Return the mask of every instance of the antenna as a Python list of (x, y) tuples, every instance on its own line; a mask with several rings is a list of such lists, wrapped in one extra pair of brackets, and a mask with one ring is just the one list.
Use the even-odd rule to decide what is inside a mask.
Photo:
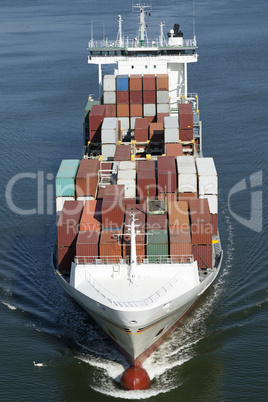
[(140, 45), (144, 47), (145, 40), (145, 36), (147, 37), (146, 31), (145, 14), (145, 13), (149, 12), (149, 14), (152, 10), (152, 0), (148, 0), (146, 1), (140, 0), (138, 1), (132, 0), (132, 11), (135, 12), (139, 12), (140, 14), (140, 20), (139, 35)]
[(195, 13), (194, 0), (193, 1), (193, 37), (195, 37)]

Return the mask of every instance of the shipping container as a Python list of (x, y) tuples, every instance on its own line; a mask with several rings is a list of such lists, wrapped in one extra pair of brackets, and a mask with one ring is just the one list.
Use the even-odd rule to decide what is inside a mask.
[(103, 121), (101, 132), (101, 138), (102, 144), (117, 144), (119, 135), (119, 126), (118, 119), (115, 117), (105, 117)]
[(129, 91), (118, 91), (117, 90), (116, 95), (117, 104), (129, 104)]
[(116, 257), (121, 258), (121, 237), (122, 231), (118, 230), (112, 230), (114, 231), (107, 230), (103, 231), (102, 231), (99, 244), (99, 252), (100, 258), (111, 257)]
[(171, 258), (173, 256), (188, 256), (192, 255), (192, 245), (191, 240), (190, 229), (186, 230), (186, 229), (181, 230), (168, 228), (170, 229), (169, 234), (170, 254)]
[(106, 117), (116, 117), (116, 104), (107, 104), (105, 105), (106, 109)]
[(170, 143), (175, 144), (179, 142), (179, 129), (177, 128), (165, 128), (164, 131), (165, 144), (166, 144)]
[(155, 90), (151, 91), (147, 90), (145, 91), (143, 91), (143, 103), (146, 104), (152, 104), (156, 103), (156, 92)]
[(184, 193), (184, 192), (188, 193), (190, 192), (197, 193), (197, 176), (195, 164), (194, 159), (194, 157), (189, 155), (190, 156), (179, 156), (176, 158), (177, 162), (178, 180), (178, 185), (179, 193)]
[(99, 245), (100, 231), (91, 230), (87, 231), (79, 232), (76, 245), (76, 257), (78, 257), (79, 264), (80, 263), (90, 263), (94, 261), (98, 258), (99, 252)]
[(147, 118), (139, 118), (141, 119), (136, 119), (135, 123), (134, 138), (137, 142), (146, 142), (148, 139), (148, 135), (149, 123)]
[(169, 103), (158, 103), (157, 106), (157, 115), (160, 114), (169, 114), (170, 108)]
[(212, 222), (212, 232), (214, 235), (218, 235), (218, 214), (211, 214)]
[(176, 157), (179, 156), (183, 156), (182, 144), (180, 143), (176, 144), (165, 144), (165, 152), (166, 156), (172, 156)]
[(157, 91), (162, 90), (164, 91), (168, 91), (169, 89), (169, 79), (168, 74), (157, 74), (156, 79), (156, 87)]
[(168, 244), (168, 233), (166, 229), (164, 230), (153, 231), (149, 230), (147, 234), (147, 259), (148, 257), (150, 263), (155, 263), (159, 262), (158, 257), (164, 256), (168, 256), (169, 255)]
[(136, 220), (137, 218), (136, 224), (139, 225), (139, 229), (141, 233), (145, 233), (146, 225), (145, 227), (146, 221), (146, 205), (144, 204), (142, 205), (134, 203), (126, 205), (125, 212), (125, 234), (126, 232), (126, 228), (129, 224), (130, 226), (131, 218), (130, 220), (131, 210), (133, 210), (134, 216)]
[(197, 193), (190, 193), (184, 192), (186, 193), (179, 193), (178, 196), (179, 201), (187, 201), (189, 206), (189, 199), (197, 199)]
[(218, 194), (218, 177), (213, 158), (209, 157), (205, 157), (207, 158), (196, 158), (196, 165), (198, 176), (198, 184), (199, 194), (203, 194), (201, 195), (208, 194)]
[(142, 91), (142, 75), (140, 74), (132, 75), (130, 75), (129, 80), (129, 87), (130, 91)]
[(209, 208), (211, 214), (218, 214), (218, 195), (214, 194), (209, 194), (203, 195), (201, 194), (200, 193), (199, 198), (202, 199), (206, 198), (208, 200)]
[(175, 117), (171, 116), (165, 116), (164, 119), (164, 128), (179, 128), (178, 121), (179, 120)]
[(103, 198), (102, 205), (102, 227), (107, 229), (120, 228), (122, 227), (124, 218), (124, 210), (122, 198), (111, 196), (106, 196)]
[(157, 99), (157, 103), (160, 104), (168, 104), (169, 102), (169, 91), (167, 90), (168, 91), (161, 90), (157, 90), (156, 95)]
[(82, 201), (65, 201), (60, 217), (57, 224), (58, 246), (61, 247), (74, 246), (77, 238), (79, 224), (83, 209), (84, 205)]
[(139, 172), (150, 171), (148, 170), (155, 172), (156, 165), (154, 160), (139, 160), (141, 161), (137, 161), (137, 174), (141, 173)]
[[(136, 254), (137, 258), (140, 257), (145, 257), (146, 253), (146, 240), (145, 235), (136, 235)], [(123, 258), (125, 259), (130, 258), (131, 254), (131, 236), (129, 235), (123, 235), (122, 238), (122, 248)]]
[(121, 199), (125, 197), (125, 190), (124, 185), (120, 185), (114, 184), (113, 185), (109, 185), (105, 187), (104, 192), (104, 197), (111, 196), (112, 196), (121, 200)]
[(193, 131), (192, 129), (188, 129), (186, 130), (180, 129), (179, 132), (179, 140), (185, 142), (194, 140), (193, 139)]
[(168, 204), (168, 202), (173, 201), (177, 201), (177, 193), (158, 193), (158, 199), (160, 200), (164, 200), (166, 197), (167, 202), (167, 206)]
[[(129, 117), (130, 113), (129, 106), (128, 104), (117, 104), (117, 116), (120, 117)], [(128, 123), (129, 125), (129, 122)], [(123, 126), (122, 127), (123, 129)]]
[(134, 179), (130, 179), (124, 178), (126, 179), (118, 179), (117, 182), (118, 185), (122, 185), (123, 184), (125, 188), (125, 198), (135, 198), (136, 196), (136, 180)]
[(131, 145), (124, 145), (120, 144), (122, 145), (117, 145), (116, 148), (114, 157), (114, 161), (130, 161), (131, 159)]
[(119, 164), (119, 170), (136, 170), (136, 161), (120, 161)]
[(193, 112), (191, 104), (183, 104), (179, 103), (178, 105), (179, 111), (179, 125), (180, 129), (184, 130), (185, 129), (193, 129)]
[(192, 241), (193, 245), (212, 245), (212, 232), (213, 232), (211, 215), (209, 211), (208, 200), (206, 199), (189, 199), (190, 219), (191, 223), (191, 227)]
[(212, 246), (210, 245), (193, 245), (192, 247), (194, 259), (197, 261), (199, 270), (200, 269), (205, 268), (205, 269), (210, 268), (212, 268)]
[(148, 214), (147, 212), (147, 230), (156, 231), (162, 230), (166, 230), (168, 225), (167, 214), (161, 214), (157, 215), (153, 214)]
[(164, 131), (163, 124), (161, 123), (150, 123), (149, 126), (149, 137), (150, 141), (155, 142), (162, 142), (164, 139)]
[(161, 156), (163, 157), (158, 157), (157, 163), (158, 175), (158, 192), (168, 192), (175, 193), (177, 189), (177, 177), (175, 161), (174, 157), (170, 156)]
[(86, 159), (82, 159), (76, 176), (76, 196), (91, 196), (95, 197), (97, 189), (98, 179), (98, 172), (100, 168), (100, 164), (99, 160), (95, 159), (90, 160)]
[(112, 104), (112, 105), (117, 103), (117, 99), (116, 92), (114, 91), (104, 91), (103, 94), (103, 101), (106, 106), (106, 104), (108, 105)]
[(126, 170), (120, 170), (119, 168), (117, 176), (117, 180), (124, 180), (128, 179), (131, 180), (135, 180), (136, 178), (136, 170), (133, 169), (128, 171)]
[(122, 117), (118, 116), (118, 120), (120, 123), (121, 130), (128, 130), (130, 127), (130, 122), (129, 117)]
[(75, 178), (80, 164), (80, 160), (62, 160), (61, 164), (57, 173), (55, 183), (56, 181), (56, 197), (69, 197), (67, 196), (75, 197)]
[(58, 247), (58, 263), (59, 271), (62, 273), (69, 273), (71, 269), (71, 265), (74, 260), (74, 258), (76, 253), (76, 249), (73, 245), (72, 247)]
[(91, 110), (93, 105), (98, 105), (100, 104), (100, 100), (96, 101), (91, 100), (91, 99), (90, 97), (85, 108), (84, 115), (86, 124), (87, 122), (88, 124), (89, 118), (89, 114)]
[(90, 130), (89, 133), (89, 139), (91, 142), (92, 143), (96, 143), (100, 144), (101, 142), (101, 130)]
[(175, 201), (171, 202), (168, 202), (169, 225), (172, 229), (190, 230), (190, 225), (189, 216), (188, 205), (187, 201)]
[(114, 158), (116, 147), (116, 145), (114, 144), (102, 144), (102, 152), (103, 160), (113, 160)]
[(143, 77), (143, 91), (155, 91), (156, 87), (155, 76), (154, 74), (144, 74)]
[(67, 201), (74, 201), (75, 199), (75, 197), (56, 197), (56, 214), (58, 219), (60, 215), (63, 208), (64, 202)]
[(143, 115), (143, 109), (142, 104), (130, 104), (130, 116), (133, 117), (142, 117)]
[(156, 107), (155, 103), (151, 103), (153, 104), (144, 104), (143, 107), (143, 116), (146, 117), (151, 117), (156, 115)]
[(101, 216), (101, 211), (102, 201), (100, 200), (86, 200), (85, 203), (83, 211), (80, 222), (80, 226), (79, 230), (82, 231), (100, 231), (101, 229), (101, 225), (102, 221)]
[(127, 91), (129, 90), (129, 86), (128, 77), (127, 75), (117, 75), (116, 83), (116, 87), (117, 91)]
[(157, 193), (157, 186), (155, 170), (139, 170), (137, 174), (137, 195), (141, 198), (146, 198), (149, 190), (149, 196), (150, 198), (154, 197)]
[(116, 91), (116, 76), (114, 75), (104, 75), (103, 82), (103, 91)]
[(142, 105), (142, 91), (130, 91), (130, 104), (137, 104)]
[(166, 116), (169, 116), (169, 113), (167, 112), (165, 113), (157, 113), (157, 122), (162, 123), (164, 124), (164, 120)]
[(100, 130), (101, 128), (102, 122), (104, 118), (106, 115), (106, 109), (105, 105), (93, 105), (93, 106), (89, 115), (89, 126), (90, 130)]

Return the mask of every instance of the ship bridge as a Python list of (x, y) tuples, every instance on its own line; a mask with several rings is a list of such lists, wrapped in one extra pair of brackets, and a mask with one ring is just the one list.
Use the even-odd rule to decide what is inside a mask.
[(169, 90), (171, 110), (177, 108), (178, 99), (188, 97), (187, 76), (187, 67), (188, 63), (197, 62), (198, 58), (196, 36), (192, 39), (185, 39), (177, 23), (169, 32), (167, 41), (164, 35), (163, 30), (164, 23), (160, 22), (160, 35), (155, 41), (149, 41), (146, 33), (145, 14), (146, 6), (139, 6), (140, 13), (139, 36), (131, 40), (128, 38), (123, 38), (122, 31), (122, 19), (120, 15), (118, 17), (118, 33), (116, 41), (109, 41), (108, 39), (101, 41), (90, 40), (88, 44), (88, 49), (89, 53), (88, 60), (88, 64), (97, 64), (99, 67), (99, 79), (100, 97), (102, 92), (102, 65), (114, 64), (118, 65), (114, 72), (115, 75), (148, 74), (169, 74)]

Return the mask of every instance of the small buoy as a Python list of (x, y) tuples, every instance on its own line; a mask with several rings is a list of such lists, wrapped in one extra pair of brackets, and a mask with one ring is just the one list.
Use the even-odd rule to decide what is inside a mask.
[(36, 363), (34, 360), (33, 363), (35, 367), (41, 367), (45, 365), (42, 363)]
[(125, 370), (121, 377), (120, 384), (123, 389), (128, 390), (142, 390), (149, 389), (150, 387), (150, 379), (148, 374), (144, 368), (140, 367), (131, 366), (126, 370)]

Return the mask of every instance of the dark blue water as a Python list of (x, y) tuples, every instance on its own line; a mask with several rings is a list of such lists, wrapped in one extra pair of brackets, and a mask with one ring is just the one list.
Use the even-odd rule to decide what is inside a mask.
[[(120, 390), (116, 381), (126, 365), (126, 361), (113, 347), (104, 335), (79, 307), (66, 296), (55, 281), (50, 264), (50, 259), (56, 236), (54, 205), (54, 178), (62, 158), (80, 158), (82, 151), (82, 125), (84, 107), (89, 94), (98, 95), (97, 67), (87, 65), (87, 43), (91, 35), (91, 21), (95, 39), (117, 38), (117, 14), (122, 14), (125, 36), (135, 36), (138, 15), (131, 13), (131, 1), (111, 2), (103, 0), (97, 2), (61, 0), (2, 0), (0, 4), (0, 104), (1, 131), (0, 224), (0, 401), (100, 401), (137, 398), (160, 401), (267, 401), (268, 353), (267, 304), (267, 187), (265, 183), (267, 167), (267, 47), (268, 33), (267, 20), (268, 4), (266, 0), (255, 2), (247, 0), (195, 1), (196, 31), (198, 45), (199, 62), (189, 67), (189, 91), (198, 92), (203, 123), (203, 154), (215, 157), (219, 178), (220, 227), (225, 256), (220, 277), (182, 324), (156, 353), (144, 364), (152, 379), (152, 388), (147, 391), (133, 393)], [(153, 37), (159, 34), (159, 21), (164, 20), (166, 32), (176, 23), (180, 23), (185, 38), (192, 38), (192, 1), (166, 2), (153, 1), (153, 14), (148, 19), (148, 36)], [(33, 360), (44, 363), (43, 367), (33, 367)]]

